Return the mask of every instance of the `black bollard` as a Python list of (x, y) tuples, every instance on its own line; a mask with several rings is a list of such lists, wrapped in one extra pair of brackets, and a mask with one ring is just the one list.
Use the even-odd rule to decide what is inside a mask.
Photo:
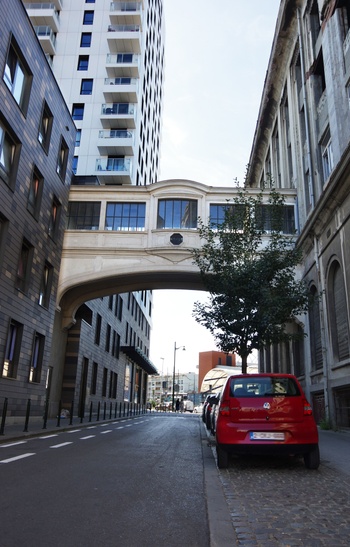
[(4, 431), (6, 418), (8, 402), (8, 398), (6, 397), (5, 397), (2, 414), (2, 417), (0, 431), (0, 435), (4, 435)]
[(26, 416), (24, 430), (22, 431), (27, 432), (28, 432), (28, 426), (30, 413), (31, 399), (28, 399), (27, 404)]
[(91, 400), (90, 405), (89, 420), (90, 423), (92, 420), (93, 403)]
[(45, 404), (44, 414), (43, 421), (43, 429), (46, 429), (47, 425), (48, 411), (49, 403), (49, 399), (46, 399)]
[(60, 427), (61, 411), (62, 407), (62, 403), (63, 402), (59, 401), (58, 411), (57, 420), (57, 427)]
[(73, 399), (71, 403), (70, 416), (70, 420), (69, 425), (72, 425), (73, 421), (74, 405), (74, 401)]

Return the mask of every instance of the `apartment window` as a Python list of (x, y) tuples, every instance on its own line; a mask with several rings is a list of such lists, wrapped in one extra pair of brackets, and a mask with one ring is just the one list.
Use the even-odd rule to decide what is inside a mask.
[(110, 349), (111, 330), (111, 327), (108, 323), (107, 325), (106, 334), (105, 347), (105, 351), (109, 353)]
[(257, 228), (265, 232), (278, 231), (287, 234), (291, 234), (295, 233), (294, 210), (294, 206), (283, 206), (283, 209), (279, 207), (275, 208), (271, 205), (260, 205), (255, 210), (257, 224)]
[(76, 133), (75, 142), (75, 147), (80, 147), (81, 141), (82, 130), (81, 129), (77, 129)]
[(84, 79), (81, 81), (81, 85), (80, 94), (83, 95), (90, 95), (92, 94), (93, 84), (93, 79)]
[(101, 330), (102, 318), (100, 314), (97, 314), (96, 320), (95, 339), (94, 341), (96, 345), (99, 345), (100, 343)]
[(98, 369), (98, 363), (94, 362), (93, 363), (92, 373), (91, 390), (91, 395), (96, 395), (97, 387)]
[(0, 121), (0, 176), (13, 190), (15, 185), (20, 151), (20, 143), (10, 133)]
[(328, 287), (329, 309), (329, 322), (331, 326), (331, 332), (333, 353), (335, 361), (342, 361), (349, 358), (350, 352), (350, 342), (349, 325), (347, 311), (347, 305), (346, 290), (343, 271), (338, 261), (334, 261), (329, 272)]
[(113, 382), (111, 398), (115, 399), (117, 398), (117, 394), (118, 378), (118, 374), (114, 372), (113, 375), (112, 382)]
[(50, 264), (46, 262), (43, 269), (42, 277), (40, 286), (39, 297), (38, 301), (39, 305), (45, 308), (49, 309), (50, 298), (52, 286), (54, 269)]
[(145, 227), (145, 217), (146, 203), (107, 203), (105, 229), (119, 231), (123, 230), (128, 231), (142, 231)]
[(17, 369), (19, 360), (21, 343), (22, 336), (23, 330), (23, 325), (13, 320), (10, 321), (9, 329), (6, 342), (5, 355), (2, 371), (2, 377), (16, 378), (17, 374)]
[(85, 4), (86, 2), (87, 4), (90, 3), (95, 3), (95, 0), (85, 0)]
[(19, 260), (17, 271), (16, 288), (21, 291), (25, 293), (28, 291), (30, 276), (31, 267), (33, 256), (33, 252), (34, 250), (31, 244), (24, 239), (23, 240)]
[(61, 140), (57, 162), (56, 170), (62, 181), (64, 181), (66, 173), (68, 158), (69, 151), (68, 146), (63, 138), (61, 136)]
[(51, 206), (50, 218), (49, 221), (48, 232), (51, 238), (55, 240), (57, 237), (59, 223), (61, 210), (61, 204), (58, 199), (58, 198), (54, 196)]
[(28, 198), (27, 208), (29, 212), (33, 215), (35, 219), (39, 218), (40, 207), (42, 195), (44, 180), (42, 176), (36, 168), (35, 168), (33, 172), (30, 184)]
[(83, 20), (83, 24), (86, 25), (91, 25), (93, 24), (94, 16), (94, 11), (84, 11)]
[(29, 99), (31, 80), (31, 75), (28, 68), (19, 52), (19, 50), (13, 39), (10, 45), (7, 57), (3, 79), (5, 83), (23, 112), (26, 113)]
[(166, 199), (164, 200), (159, 200), (158, 205), (157, 228), (172, 229), (186, 229), (197, 228), (197, 200), (175, 199)]
[(78, 63), (77, 68), (78, 71), (86, 71), (88, 70), (89, 62), (89, 56), (87, 55), (80, 55), (78, 59)]
[(44, 350), (45, 337), (39, 333), (35, 333), (34, 337), (32, 353), (30, 370), (29, 377), (29, 382), (40, 383)]
[(90, 47), (91, 45), (92, 34), (90, 33), (82, 33), (81, 36), (80, 47), (85, 48)]
[(38, 139), (41, 144), (46, 152), (48, 152), (50, 141), (53, 123), (53, 116), (46, 102), (44, 104), (41, 116), (40, 124), (39, 128)]
[(102, 390), (102, 397), (106, 397), (107, 393), (107, 385), (108, 375), (108, 371), (106, 367), (104, 367), (103, 372)]
[(88, 230), (98, 230), (99, 226), (100, 210), (101, 202), (70, 202), (68, 209), (68, 224), (67, 229)]
[(311, 357), (311, 367), (312, 371), (314, 371), (323, 368), (322, 341), (321, 333), (320, 310), (320, 298), (319, 294), (315, 285), (313, 285), (310, 290), (312, 301), (312, 305), (309, 311), (309, 316)]
[(326, 134), (321, 143), (322, 161), (324, 180), (326, 182), (330, 175), (333, 169), (334, 165), (332, 147), (332, 142), (329, 130), (327, 130)]
[(78, 156), (74, 156), (73, 158), (72, 167), (72, 171), (75, 175), (77, 171), (78, 161)]
[(1, 268), (2, 261), (6, 246), (6, 239), (9, 223), (8, 219), (2, 215), (0, 214), (0, 270)]
[(74, 103), (72, 107), (72, 116), (73, 120), (83, 120), (84, 112), (84, 104), (82, 104)]

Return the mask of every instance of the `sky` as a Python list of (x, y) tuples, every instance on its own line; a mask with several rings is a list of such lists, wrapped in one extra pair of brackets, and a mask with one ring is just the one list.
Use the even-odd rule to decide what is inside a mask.
[[(160, 173), (159, 180), (178, 179), (194, 180), (212, 186), (232, 186), (237, 178), (242, 183), (249, 159), (277, 18), (280, 0), (219, 0), (163, 0), (166, 32), (165, 41), (165, 74)], [(172, 374), (174, 365), (174, 353), (176, 373), (196, 372), (199, 352), (217, 350), (214, 339), (206, 329), (197, 323), (192, 316), (194, 301), (207, 301), (206, 293), (199, 291), (159, 290), (153, 292), (152, 328), (150, 351), (150, 358), (160, 373)]]

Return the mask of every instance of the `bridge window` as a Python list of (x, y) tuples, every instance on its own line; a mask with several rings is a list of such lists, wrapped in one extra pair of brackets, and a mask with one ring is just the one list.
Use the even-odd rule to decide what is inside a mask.
[(100, 202), (70, 202), (68, 210), (68, 224), (67, 229), (76, 230), (98, 230), (99, 226), (100, 210)]
[(197, 229), (197, 200), (175, 199), (166, 199), (164, 200), (159, 200), (158, 205), (157, 228), (160, 229), (176, 229), (174, 228), (183, 229)]
[[(295, 234), (295, 227), (294, 206), (290, 205), (283, 206), (281, 218), (275, 219), (272, 210), (272, 206), (268, 205), (259, 205), (255, 210), (255, 218), (257, 222), (257, 227), (262, 230), (268, 232), (279, 229), (286, 234)], [(225, 220), (226, 211), (229, 216), (229, 221), (232, 214), (232, 228), (240, 230), (243, 226), (244, 212), (241, 205), (211, 204), (210, 207), (210, 224), (213, 229), (220, 227)]]
[(125, 231), (141, 231), (145, 229), (145, 215), (146, 203), (133, 203), (107, 203), (105, 228), (106, 230)]

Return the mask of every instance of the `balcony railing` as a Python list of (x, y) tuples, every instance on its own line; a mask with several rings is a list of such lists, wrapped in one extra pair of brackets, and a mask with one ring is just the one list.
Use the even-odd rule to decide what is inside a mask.
[(141, 2), (112, 2), (110, 5), (110, 11), (133, 12), (140, 11), (141, 9)]
[(125, 130), (119, 129), (121, 130), (103, 130), (99, 131), (99, 138), (102, 139), (129, 139), (134, 140), (134, 133), (133, 131)]
[(102, 111), (101, 113), (105, 115), (134, 115), (135, 111), (135, 105), (127, 103), (112, 103), (108, 104), (103, 104), (102, 107)]
[(116, 77), (118, 78), (105, 78), (104, 83), (106, 85), (114, 85), (118, 86), (123, 85), (132, 85), (138, 87), (138, 82), (139, 82), (138, 78), (120, 77)]
[(103, 172), (126, 172), (131, 174), (132, 160), (128, 158), (98, 158), (96, 161), (96, 171)]
[(111, 32), (140, 32), (141, 28), (140, 25), (109, 25), (108, 27), (108, 31)]
[(121, 53), (117, 54), (107, 54), (106, 63), (109, 64), (134, 64), (138, 65), (140, 60), (140, 55), (136, 54), (128, 53)]
[(55, 47), (56, 41), (56, 37), (54, 33), (51, 28), (52, 27), (46, 26), (37, 26), (33, 28), (35, 28), (35, 31), (38, 37), (49, 37), (51, 42)]
[(58, 16), (58, 12), (54, 3), (26, 3), (25, 5), (26, 9), (53, 9), (56, 13)]

